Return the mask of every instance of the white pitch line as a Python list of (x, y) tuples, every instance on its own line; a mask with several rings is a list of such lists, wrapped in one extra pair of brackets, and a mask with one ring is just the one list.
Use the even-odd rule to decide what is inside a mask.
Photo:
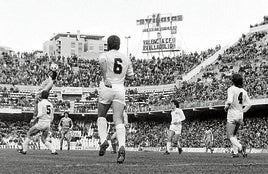
[(240, 163), (234, 164), (236, 163), (185, 163), (179, 164), (175, 163), (177, 164), (170, 164), (165, 166), (169, 166), (174, 167), (179, 166), (177, 167), (182, 166), (250, 166), (263, 165), (267, 165), (268, 167), (268, 163)]
[[(174, 164), (169, 164), (164, 166), (173, 167), (190, 166), (229, 166), (240, 167), (253, 166), (262, 165), (260, 166), (267, 165), (268, 167), (268, 163), (245, 163), (241, 164), (241, 163), (236, 164), (232, 163), (178, 163)], [(78, 167), (95, 167), (93, 166), (110, 167), (116, 165), (116, 163), (107, 164), (103, 163), (95, 163), (93, 164), (73, 164), (61, 165), (61, 164), (54, 166), (57, 168), (61, 168)], [(144, 165), (134, 164), (122, 164), (123, 166), (128, 167), (155, 167), (159, 165), (142, 164)]]

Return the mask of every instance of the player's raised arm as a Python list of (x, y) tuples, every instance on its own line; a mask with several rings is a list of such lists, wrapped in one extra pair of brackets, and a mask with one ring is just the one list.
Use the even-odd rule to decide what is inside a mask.
[(45, 91), (50, 91), (50, 89), (51, 89), (53, 85), (53, 81), (52, 78), (48, 78), (48, 82), (44, 88), (43, 87), (42, 91), (47, 90)]

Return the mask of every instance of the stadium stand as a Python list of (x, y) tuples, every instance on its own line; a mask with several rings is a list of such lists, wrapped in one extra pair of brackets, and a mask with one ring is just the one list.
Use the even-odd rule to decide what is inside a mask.
[[(194, 68), (207, 58), (215, 54), (221, 48), (218, 46), (214, 49), (210, 49), (199, 54), (195, 53), (185, 54), (174, 57), (166, 57), (162, 59), (153, 57), (151, 60), (143, 60), (132, 57), (133, 67), (136, 74), (134, 82), (127, 82), (128, 89), (126, 97), (127, 105), (127, 110), (134, 118), (127, 137), (127, 145), (130, 147), (163, 147), (166, 141), (166, 131), (168, 127), (168, 117), (161, 123), (150, 120), (143, 120), (139, 117), (139, 113), (144, 113), (150, 116), (150, 112), (160, 111), (164, 113), (170, 109), (170, 101), (176, 97), (181, 103), (183, 109), (214, 105), (222, 105), (226, 97), (226, 92), (230, 84), (229, 76), (234, 72), (239, 72), (244, 75), (245, 83), (245, 89), (248, 91), (251, 98), (268, 98), (268, 46), (267, 41), (268, 37), (267, 32), (255, 32), (242, 36), (239, 41), (219, 55), (217, 60), (208, 66), (203, 68), (199, 74), (189, 81), (180, 81), (182, 75), (188, 72)], [(33, 112), (34, 98), (31, 91), (19, 90), (18, 85), (39, 85), (45, 78), (45, 74), (51, 62), (56, 62), (59, 66), (60, 71), (56, 86), (60, 88), (63, 87), (74, 87), (91, 88), (93, 89), (73, 97), (68, 96), (64, 98), (54, 91), (50, 94), (50, 99), (54, 104), (56, 112), (60, 113), (71, 108), (73, 102), (73, 114), (96, 114), (98, 92), (95, 87), (99, 86), (100, 76), (100, 72), (97, 60), (82, 60), (75, 57), (67, 58), (62, 57), (50, 59), (46, 56), (36, 58), (34, 54), (30, 53), (22, 53), (16, 57), (9, 57), (7, 56), (0, 60), (1, 75), (0, 80), (1, 85), (0, 88), (0, 108), (20, 109), (24, 112)], [(210, 120), (203, 119), (185, 120), (183, 131), (183, 138), (182, 143), (184, 147), (202, 147), (202, 135), (206, 127), (212, 126), (214, 132), (215, 142), (214, 147), (226, 147), (225, 122), (217, 117)], [(240, 134), (243, 137), (248, 137), (247, 143), (249, 147), (256, 148), (267, 148), (268, 120), (263, 114), (252, 118), (247, 118)], [(15, 139), (17, 144), (19, 138), (24, 136), (26, 131), (29, 127), (28, 122), (5, 121), (4, 119), (0, 122), (1, 126), (1, 145), (13, 144)], [(84, 139), (98, 139), (96, 124), (93, 118), (88, 120), (78, 117), (74, 121), (75, 125), (74, 130), (81, 131), (81, 134)], [(52, 127), (54, 137), (58, 139), (57, 126), (58, 118)], [(154, 86), (153, 90), (148, 87), (143, 90), (139, 90), (138, 86)], [(172, 85), (167, 88), (159, 89), (154, 89), (167, 84)]]

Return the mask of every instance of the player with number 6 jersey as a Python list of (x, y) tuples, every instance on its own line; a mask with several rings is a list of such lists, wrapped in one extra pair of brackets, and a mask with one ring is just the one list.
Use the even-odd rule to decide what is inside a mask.
[(118, 51), (120, 47), (120, 39), (117, 35), (113, 35), (108, 38), (107, 42), (108, 52), (102, 54), (99, 59), (100, 67), (102, 73), (103, 79), (103, 84), (100, 85), (99, 97), (98, 114), (98, 118), (97, 122), (101, 145), (100, 144), (99, 156), (103, 156), (109, 146), (107, 139), (107, 123), (106, 116), (109, 109), (112, 104), (113, 112), (113, 121), (115, 124), (117, 137), (120, 147), (118, 152), (117, 163), (123, 163), (125, 159), (125, 146), (126, 132), (124, 122), (122, 117), (125, 104), (125, 93), (124, 82), (126, 77), (132, 79), (134, 75), (131, 60), (126, 56)]
[(112, 50), (108, 52), (101, 55), (99, 59), (100, 64), (106, 63), (106, 80), (110, 82), (113, 85), (124, 85), (125, 76), (127, 75), (129, 76), (134, 75), (131, 61), (130, 59), (121, 53), (116, 50)]
[(231, 142), (233, 146), (233, 149), (234, 153), (231, 157), (239, 157), (238, 152), (239, 152), (245, 157), (247, 156), (245, 146), (242, 146), (238, 140), (236, 135), (240, 125), (243, 123), (243, 114), (249, 110), (251, 106), (249, 97), (246, 91), (242, 88), (243, 86), (243, 79), (241, 75), (239, 74), (233, 74), (232, 77), (233, 86), (231, 86), (228, 90), (228, 95), (227, 100), (225, 104), (225, 111), (227, 111), (227, 135)]

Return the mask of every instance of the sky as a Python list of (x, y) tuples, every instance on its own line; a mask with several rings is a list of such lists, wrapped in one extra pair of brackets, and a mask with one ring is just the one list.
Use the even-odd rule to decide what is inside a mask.
[(224, 46), (233, 44), (244, 33), (248, 33), (250, 24), (255, 24), (263, 21), (263, 16), (268, 15), (268, 0), (0, 0), (0, 46), (5, 46), (10, 47), (15, 51), (25, 51), (42, 50), (44, 42), (50, 39), (54, 33), (65, 33), (67, 32), (76, 33), (79, 29), (81, 34), (100, 35), (107, 37), (114, 34), (118, 35), (121, 39), (121, 46), (120, 51), (126, 54), (127, 48), (127, 40), (124, 36), (130, 36), (128, 44), (129, 52), (136, 56), (142, 57), (142, 50), (143, 40), (147, 39), (146, 33), (142, 32), (143, 27), (136, 24), (136, 20), (145, 18), (150, 15), (158, 13), (162, 14), (183, 15), (183, 21), (177, 23), (178, 30), (177, 39), (181, 48), (187, 52), (197, 51), (199, 52), (214, 47), (218, 44)]

